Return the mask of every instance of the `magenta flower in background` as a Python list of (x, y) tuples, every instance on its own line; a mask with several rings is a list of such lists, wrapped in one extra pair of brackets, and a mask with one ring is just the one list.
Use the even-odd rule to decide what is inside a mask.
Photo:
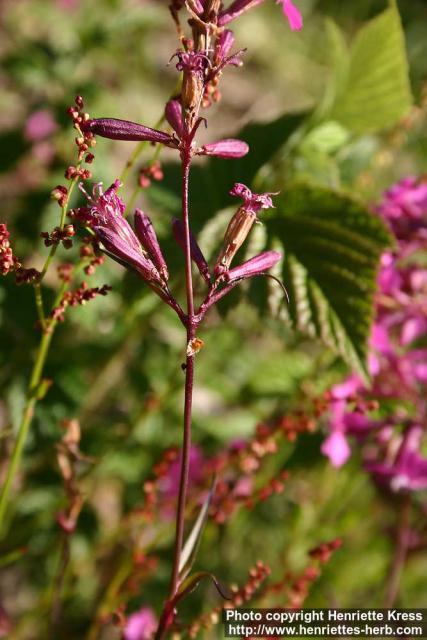
[(394, 459), (390, 461), (380, 462), (366, 463), (367, 470), (371, 472), (375, 480), (381, 484), (387, 484), (393, 491), (408, 490), (421, 490), (427, 488), (427, 458), (423, 457), (419, 452), (423, 435), (423, 429), (418, 426), (413, 426), (408, 429), (403, 438), (400, 446)]
[(32, 113), (26, 120), (24, 132), (26, 139), (32, 142), (38, 142), (52, 135), (57, 130), (58, 125), (51, 111), (47, 110), (39, 110)]
[[(240, 16), (249, 10), (260, 4), (264, 0), (235, 0), (229, 7), (220, 13), (218, 22), (219, 26), (224, 26)], [(278, 4), (282, 4), (283, 12), (288, 21), (290, 27), (293, 31), (300, 30), (303, 25), (303, 20), (300, 12), (290, 0), (278, 0)]]
[[(204, 472), (205, 458), (200, 448), (196, 445), (191, 446), (189, 461), (189, 486), (194, 487), (201, 483), (205, 477)], [(180, 474), (181, 454), (172, 464), (171, 464), (167, 474), (162, 478), (159, 485), (162, 492), (169, 498), (174, 498), (178, 495)]]
[(335, 468), (339, 468), (347, 461), (351, 454), (350, 448), (346, 438), (342, 430), (334, 429), (321, 446), (321, 452), (328, 457), (331, 463)]
[(123, 636), (124, 640), (150, 640), (157, 627), (157, 620), (155, 615), (151, 608), (143, 607), (137, 612), (130, 615), (127, 621)]
[[(394, 491), (401, 489), (416, 490), (427, 487), (427, 460), (421, 455), (420, 451), (427, 411), (427, 291), (427, 270), (420, 261), (427, 245), (427, 183), (410, 176), (402, 180), (386, 192), (382, 201), (375, 209), (390, 227), (396, 238), (396, 248), (385, 252), (381, 259), (376, 302), (376, 315), (371, 334), (368, 364), (373, 388), (366, 387), (361, 379), (354, 374), (331, 389), (330, 434), (320, 448), (334, 466), (341, 466), (349, 458), (348, 437), (353, 436), (361, 446), (366, 468), (376, 481)], [(372, 399), (379, 402), (378, 416), (374, 419), (369, 416), (369, 405)]]
[(56, 0), (56, 4), (60, 9), (64, 9), (65, 10), (70, 11), (74, 10), (78, 8), (80, 3), (80, 0)]

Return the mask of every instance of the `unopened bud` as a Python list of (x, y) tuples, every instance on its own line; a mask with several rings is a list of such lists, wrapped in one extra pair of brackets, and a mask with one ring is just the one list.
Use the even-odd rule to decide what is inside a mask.
[(136, 208), (134, 217), (135, 227), (135, 232), (142, 245), (149, 255), (152, 261), (165, 280), (168, 280), (169, 275), (166, 263), (164, 258), (152, 223), (149, 217), (142, 211)]
[[(194, 236), (190, 230), (190, 246), (191, 258), (198, 268), (199, 272), (207, 283), (210, 284), (210, 277), (209, 266)], [(184, 252), (185, 249), (185, 237), (183, 224), (180, 220), (174, 219), (172, 223), (173, 231), (175, 239)]]
[(243, 141), (236, 139), (225, 139), (216, 142), (204, 145), (198, 152), (199, 155), (206, 155), (229, 159), (235, 158), (236, 159), (243, 157), (249, 152), (249, 146)]

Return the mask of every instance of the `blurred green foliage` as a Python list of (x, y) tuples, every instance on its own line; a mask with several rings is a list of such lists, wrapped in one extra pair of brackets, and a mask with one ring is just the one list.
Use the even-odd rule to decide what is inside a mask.
[[(283, 246), (286, 256), (284, 279), (291, 294), (291, 306), (285, 311), (274, 284), (263, 281), (237, 292), (211, 314), (201, 333), (206, 346), (197, 358), (194, 422), (194, 438), (208, 456), (236, 438), (250, 437), (257, 423), (304, 407), (307, 398), (321, 393), (344, 375), (348, 363), (363, 369), (377, 257), (389, 238), (367, 209), (386, 186), (403, 175), (425, 171), (426, 131), (424, 82), (427, 66), (427, 20), (423, 0), (400, 0), (399, 5), (406, 41), (394, 3), (372, 0), (344, 3), (336, 0), (299, 2), (306, 22), (302, 34), (290, 34), (273, 3), (266, 3), (236, 24), (237, 47), (248, 46), (243, 70), (230, 70), (222, 85), (223, 100), (209, 112), (209, 126), (202, 141), (239, 132), (252, 151), (242, 162), (211, 160), (195, 167), (191, 179), (191, 212), (205, 253), (213, 258), (231, 211), (228, 190), (236, 180), (270, 191), (283, 190), (276, 212), (250, 237), (248, 255), (267, 244)], [(4, 607), (17, 625), (15, 639), (45, 638), (45, 622), (59, 554), (60, 536), (55, 517), (65, 500), (54, 447), (62, 436), (61, 419), (76, 417), (82, 425), (82, 451), (95, 461), (83, 467), (81, 482), (86, 500), (72, 544), (70, 565), (66, 577), (62, 640), (85, 636), (114, 576), (129, 560), (132, 546), (122, 518), (142, 501), (142, 486), (165, 447), (181, 443), (183, 334), (173, 314), (158, 303), (138, 279), (107, 261), (91, 280), (91, 285), (112, 284), (112, 294), (70, 311), (55, 335), (45, 375), (55, 382), (37, 408), (9, 515), (9, 534), (2, 543), (2, 557), (24, 546), (27, 552), (2, 569), (0, 591)], [(0, 187), (2, 210), (12, 232), (14, 249), (29, 266), (41, 266), (46, 251), (37, 235), (57, 224), (58, 208), (48, 197), (53, 186), (62, 182), (64, 168), (73, 161), (73, 132), (64, 112), (77, 93), (83, 94), (90, 114), (125, 118), (154, 125), (176, 81), (174, 66), (166, 66), (177, 45), (165, 2), (129, 0), (81, 0), (72, 10), (55, 1), (5, 0), (0, 9), (2, 17), (0, 53), (5, 81), (0, 88)], [(244, 582), (249, 566), (258, 556), (275, 567), (273, 578), (304, 567), (308, 548), (339, 535), (345, 543), (315, 586), (307, 602), (310, 606), (379, 606), (392, 553), (396, 503), (378, 492), (360, 467), (357, 455), (340, 471), (332, 470), (320, 453), (321, 425), (320, 432), (283, 445), (259, 478), (260, 485), (284, 467), (293, 472), (285, 492), (250, 511), (240, 511), (226, 527), (207, 526), (196, 567), (213, 571), (225, 582)], [(4, 278), (0, 292), (2, 329), (0, 426), (5, 463), (24, 403), (26, 385), (37, 338), (32, 287), (15, 287), (12, 278)], [(183, 258), (170, 236), (170, 217), (179, 211), (179, 169), (169, 151), (163, 156), (165, 180), (138, 194), (137, 205), (150, 211), (170, 266), (173, 287), (181, 297)], [(145, 603), (160, 608), (168, 584), (173, 526), (169, 520), (155, 553), (160, 558), (157, 572), (129, 603), (130, 611)], [(132, 150), (132, 144), (98, 141), (93, 178), (107, 185), (120, 174)], [(423, 606), (426, 596), (427, 557), (417, 554), (404, 572), (399, 606)], [(24, 135), (27, 118), (39, 109), (48, 109), (59, 125), (56, 131), (44, 141), (33, 142)], [(217, 594), (201, 586), (183, 610), (183, 616), (215, 606)], [(346, 251), (353, 275), (351, 300), (342, 259)], [(137, 177), (132, 173), (123, 190), (125, 200), (134, 191)], [(120, 633), (108, 623), (99, 638), (118, 638)], [(308, 312), (295, 309), (296, 298), (305, 301)], [(51, 275), (47, 297), (52, 296), (57, 283)], [(328, 227), (322, 244), (321, 217)], [(287, 313), (293, 321), (293, 329), (282, 320)], [(59, 255), (67, 260), (76, 249)], [(139, 163), (149, 162), (150, 150)]]

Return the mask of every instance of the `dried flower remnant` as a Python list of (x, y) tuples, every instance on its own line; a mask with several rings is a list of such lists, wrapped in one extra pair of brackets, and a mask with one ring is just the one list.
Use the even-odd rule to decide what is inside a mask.
[(189, 52), (178, 50), (175, 55), (179, 58), (175, 68), (183, 73), (183, 80), (181, 94), (181, 102), (185, 115), (184, 120), (187, 131), (191, 131), (194, 125), (197, 114), (200, 108), (204, 92), (205, 78), (205, 72), (210, 65), (210, 61), (206, 54), (201, 52), (187, 51)]
[(254, 193), (247, 187), (240, 183), (236, 183), (230, 192), (231, 195), (243, 198), (243, 203), (239, 208), (232, 218), (226, 230), (222, 248), (217, 258), (214, 269), (215, 275), (218, 277), (224, 274), (228, 270), (235, 255), (246, 239), (253, 225), (257, 220), (257, 213), (262, 209), (274, 208), (271, 198), (276, 193), (268, 193), (258, 194)]

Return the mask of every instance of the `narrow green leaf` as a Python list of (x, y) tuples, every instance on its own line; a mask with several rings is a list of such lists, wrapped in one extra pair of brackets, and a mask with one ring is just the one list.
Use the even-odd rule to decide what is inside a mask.
[(289, 293), (290, 303), (286, 312), (294, 327), (313, 336), (319, 337), (339, 354), (349, 365), (367, 380), (366, 364), (368, 343), (373, 315), (373, 298), (376, 286), (376, 276), (380, 255), (384, 249), (392, 244), (390, 235), (381, 220), (360, 203), (343, 194), (323, 188), (304, 184), (295, 186), (282, 193), (276, 201), (277, 208), (270, 218), (267, 225), (271, 240), (282, 244), (285, 255), (283, 267), (283, 279)]
[(182, 550), (180, 559), (179, 570), (180, 580), (186, 577), (190, 571), (194, 563), (205, 525), (207, 520), (209, 507), (212, 499), (215, 487), (215, 478), (200, 510), (199, 514), (187, 539)]

